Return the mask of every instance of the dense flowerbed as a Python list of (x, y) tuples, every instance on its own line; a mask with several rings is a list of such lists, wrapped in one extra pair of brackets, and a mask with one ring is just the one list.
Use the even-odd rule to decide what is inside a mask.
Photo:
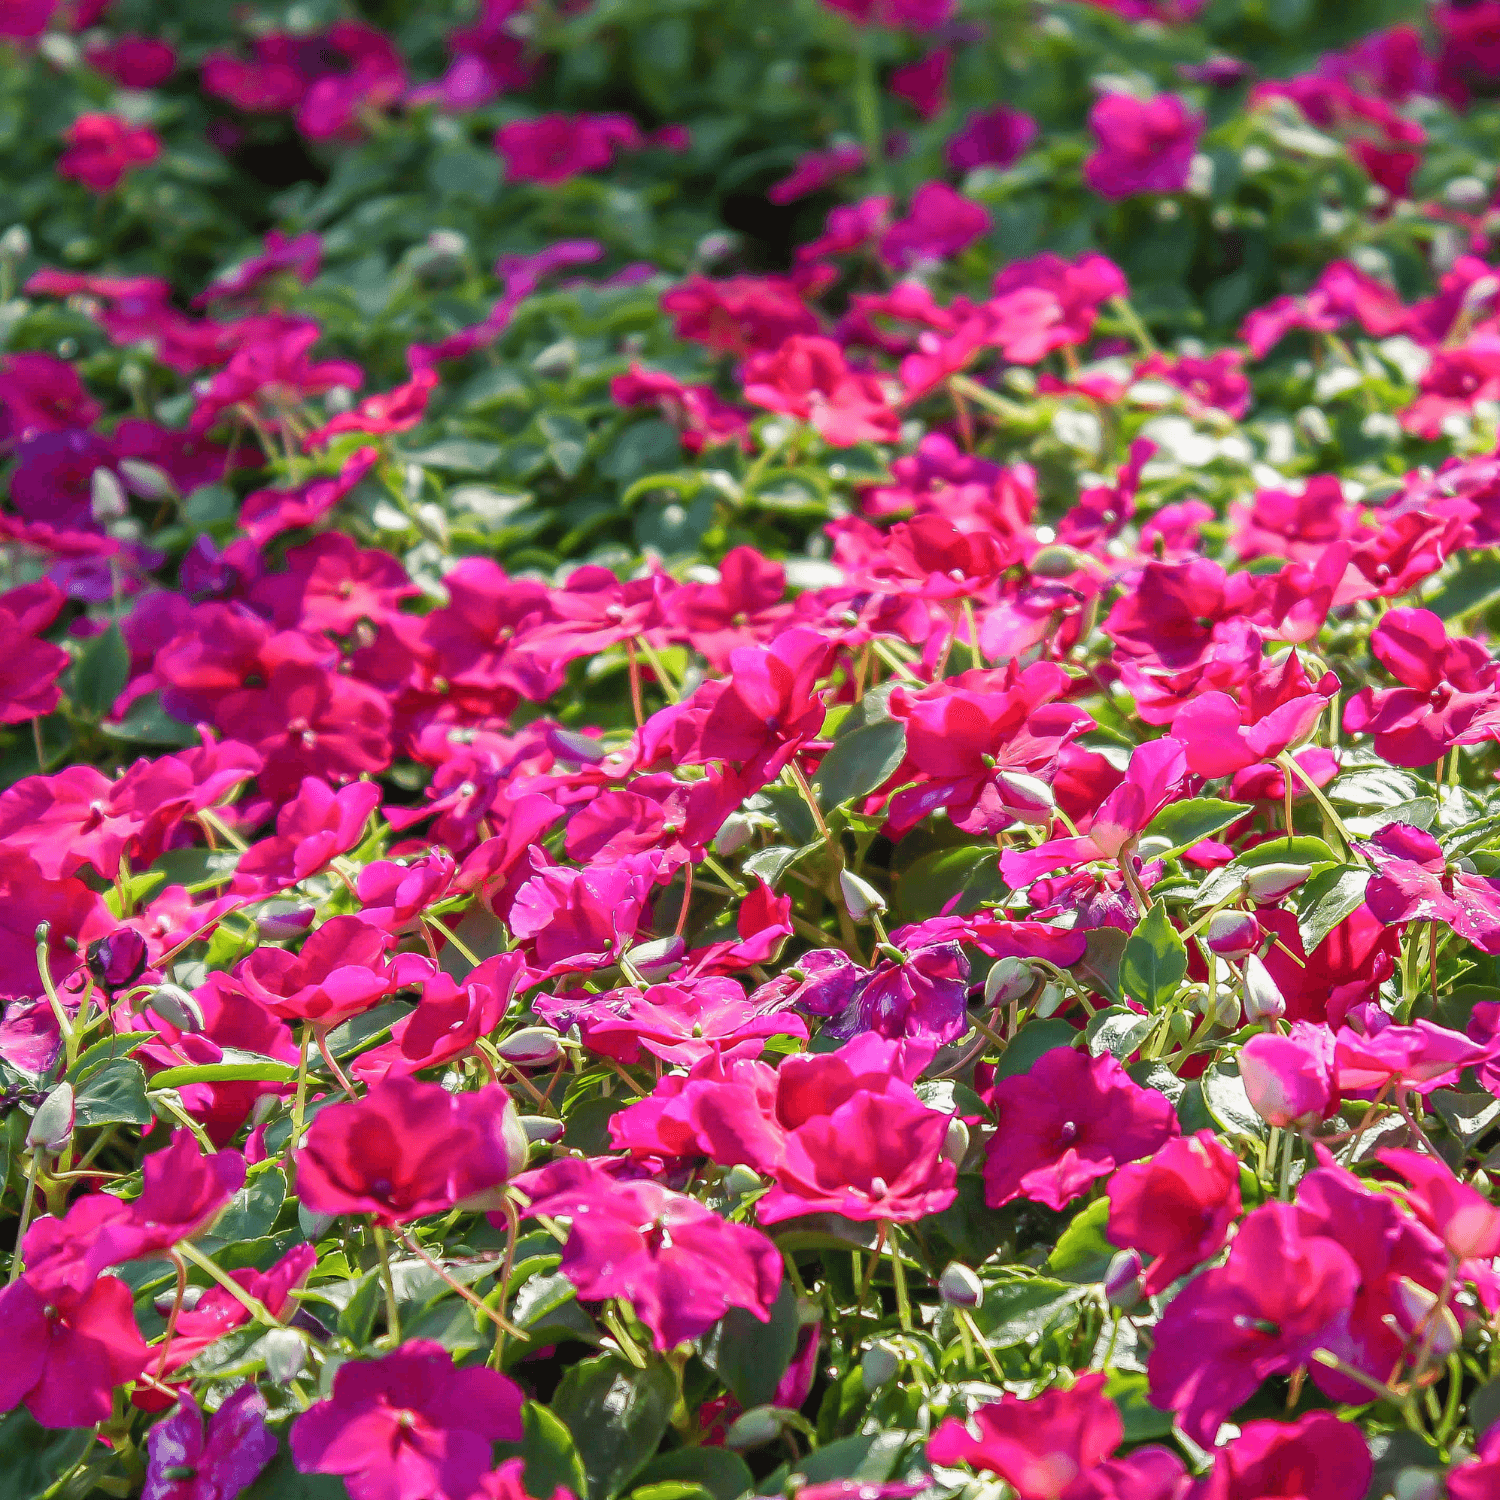
[(754, 1492), (803, 1500), (1480, 1500), (1500, 1487), (1500, 883), (1500, 323), (1500, 0), (1421, 6), (1357, 0), (374, 0), (240, 6), (161, 0), (0, 0), (0, 992), (0, 1206), (10, 1277), (0, 1294), (0, 1494), (7, 1500), (737, 1500)]

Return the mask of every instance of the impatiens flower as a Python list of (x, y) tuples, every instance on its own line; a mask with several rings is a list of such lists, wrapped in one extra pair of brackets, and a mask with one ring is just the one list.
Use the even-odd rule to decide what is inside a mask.
[[(851, 990), (843, 1011), (824, 1026), (822, 1034), (842, 1040), (868, 1031), (896, 1040), (908, 1037), (926, 1037), (941, 1041), (955, 1041), (967, 1028), (965, 1009), (968, 996), (970, 964), (959, 944), (942, 942), (913, 947), (900, 961), (884, 957), (870, 974), (861, 977)], [(808, 1009), (812, 1008), (805, 990), (799, 998)]]
[[(245, 1325), (252, 1317), (244, 1302), (221, 1284), (209, 1287), (191, 1308), (185, 1307), (179, 1312), (175, 1331), (162, 1364), (166, 1372), (178, 1369), (230, 1331)], [(229, 1272), (229, 1278), (276, 1317), (282, 1317), (290, 1307), (295, 1313), (292, 1293), (303, 1286), (317, 1263), (317, 1248), (305, 1243), (294, 1246), (265, 1272), (248, 1269)]]
[(999, 1126), (989, 1148), (984, 1172), (986, 1201), (996, 1208), (1020, 1196), (1058, 1210), (1120, 1165), (1152, 1154), (1179, 1132), (1176, 1115), (1166, 1096), (1135, 1084), (1110, 1054), (1093, 1057), (1067, 1046), (1045, 1051), (1028, 1071), (999, 1081), (988, 1098)]
[(779, 205), (787, 204), (823, 188), (838, 178), (856, 170), (865, 162), (864, 149), (856, 144), (834, 146), (826, 151), (809, 152), (802, 156), (791, 173), (768, 188), (766, 194), (769, 201)]
[(1112, 1244), (1140, 1251), (1146, 1261), (1144, 1288), (1148, 1295), (1158, 1294), (1179, 1277), (1220, 1251), (1241, 1208), (1239, 1159), (1207, 1129), (1190, 1136), (1168, 1140), (1149, 1161), (1120, 1167), (1109, 1180), (1107, 1193), (1110, 1206), (1107, 1233)]
[(364, 398), (352, 411), (338, 414), (304, 439), (304, 447), (310, 450), (325, 444), (335, 437), (350, 432), (384, 435), (407, 431), (423, 419), (432, 392), (438, 383), (438, 373), (432, 368), (416, 369), (409, 381), (390, 390)]
[(740, 276), (717, 281), (694, 275), (662, 295), (661, 309), (673, 317), (678, 338), (700, 342), (710, 349), (741, 354), (756, 350), (774, 351), (786, 337), (819, 332), (818, 319), (805, 301), (817, 284), (808, 284), (806, 278)]
[(1427, 832), (1400, 822), (1387, 825), (1374, 834), (1366, 847), (1379, 871), (1366, 888), (1366, 901), (1373, 915), (1389, 925), (1420, 921), (1441, 922), (1485, 953), (1500, 952), (1500, 880), (1467, 873), (1461, 867), (1450, 870), (1440, 844)]
[(455, 1369), (450, 1353), (434, 1340), (412, 1339), (378, 1360), (348, 1360), (336, 1370), (331, 1395), (297, 1417), (291, 1427), (291, 1451), (299, 1472), (342, 1475), (352, 1500), (469, 1500), (492, 1465), (492, 1445), (522, 1439), (522, 1392), (509, 1378), (480, 1364)]
[(1403, 1149), (1388, 1148), (1377, 1153), (1378, 1160), (1407, 1179), (1407, 1201), (1425, 1225), (1441, 1239), (1451, 1255), (1458, 1260), (1477, 1258), (1489, 1260), (1500, 1253), (1500, 1212), (1474, 1188), (1456, 1178), (1444, 1163), (1424, 1153)]
[(1477, 1065), (1489, 1058), (1490, 1048), (1471, 1042), (1461, 1034), (1420, 1018), (1409, 1025), (1389, 1024), (1362, 1034), (1346, 1024), (1337, 1033), (1334, 1057), (1335, 1086), (1346, 1095), (1374, 1094), (1393, 1086), (1426, 1094), (1439, 1087), (1450, 1085), (1463, 1068)]
[(991, 229), (991, 215), (978, 204), (941, 182), (928, 182), (919, 187), (912, 196), (907, 217), (894, 222), (879, 241), (881, 259), (896, 269), (904, 269), (921, 260), (944, 260), (956, 255)]
[(890, 442), (899, 434), (899, 419), (877, 377), (850, 370), (837, 343), (820, 337), (793, 336), (777, 352), (752, 355), (743, 371), (745, 397), (754, 403), (810, 423), (832, 446), (845, 447), (862, 442)]
[(130, 124), (120, 117), (102, 113), (90, 113), (80, 117), (65, 133), (67, 149), (58, 161), (58, 170), (62, 175), (78, 181), (96, 193), (110, 192), (131, 169), (155, 160), (161, 153), (161, 140), (148, 126)]
[(516, 937), (529, 944), (537, 963), (557, 973), (605, 967), (619, 959), (634, 939), (659, 870), (659, 857), (651, 853), (592, 864), (580, 870), (566, 866), (542, 865), (520, 888), (511, 907), (510, 926)]
[(548, 184), (560, 183), (583, 173), (602, 170), (610, 165), (617, 149), (634, 150), (644, 144), (640, 130), (628, 116), (616, 114), (596, 115), (570, 115), (554, 113), (527, 120), (514, 121), (499, 128), (494, 139), (495, 150), (505, 160), (507, 179), (512, 182), (530, 181)]
[(988, 110), (972, 113), (961, 130), (950, 138), (944, 148), (945, 160), (955, 171), (966, 171), (985, 166), (1003, 169), (1013, 164), (1031, 145), (1038, 133), (1038, 123), (1030, 116), (1004, 105), (998, 105)]
[(953, 53), (947, 48), (938, 48), (921, 60), (893, 71), (887, 87), (892, 94), (908, 103), (922, 120), (929, 120), (945, 109), (948, 78)]
[(894, 27), (908, 27), (923, 32), (936, 27), (949, 17), (953, 7), (953, 0), (824, 0), (832, 9), (841, 11), (861, 26), (873, 23)]
[(25, 1275), (0, 1291), (0, 1332), (7, 1355), (0, 1367), (0, 1411), (10, 1411), (23, 1404), (41, 1426), (53, 1428), (89, 1427), (110, 1417), (113, 1388), (135, 1378), (147, 1364), (149, 1352), (136, 1325), (131, 1290), (115, 1276), (103, 1276), (81, 1291), (64, 1286), (39, 1291)]
[(1240, 1050), (1238, 1060), (1241, 1079), (1252, 1106), (1267, 1123), (1278, 1128), (1304, 1129), (1332, 1113), (1338, 1097), (1334, 1084), (1334, 1036), (1326, 1026), (1296, 1020), (1287, 1036), (1271, 1030), (1251, 1037)]
[(1305, 1232), (1298, 1209), (1287, 1203), (1270, 1203), (1247, 1215), (1232, 1243), (1228, 1262), (1192, 1278), (1168, 1305), (1156, 1329), (1154, 1347), (1148, 1363), (1150, 1399), (1157, 1408), (1173, 1412), (1184, 1432), (1201, 1444), (1211, 1444), (1221, 1421), (1269, 1376), (1288, 1373), (1309, 1361), (1313, 1350), (1323, 1347), (1345, 1315), (1360, 1281), (1360, 1272), (1349, 1251), (1333, 1240)]
[(521, 1180), (534, 1213), (572, 1217), (559, 1269), (572, 1282), (583, 1300), (626, 1297), (639, 1320), (652, 1332), (655, 1348), (664, 1352), (701, 1335), (731, 1307), (741, 1307), (761, 1322), (767, 1321), (782, 1282), (782, 1256), (765, 1236), (746, 1226), (727, 1222), (695, 1200), (647, 1180), (617, 1180), (592, 1163), (573, 1160), (546, 1167)]
[(326, 1214), (369, 1213), (385, 1224), (403, 1223), (489, 1193), (518, 1171), (525, 1161), (525, 1138), (509, 1095), (495, 1084), (473, 1093), (451, 1094), (440, 1086), (392, 1074), (362, 1098), (327, 1106), (316, 1116), (297, 1158), (299, 1195), (309, 1207)]
[(1123, 198), (1139, 193), (1174, 193), (1186, 187), (1197, 142), (1204, 128), (1204, 119), (1191, 111), (1179, 96), (1167, 94), (1144, 100), (1122, 93), (1109, 93), (1100, 98), (1089, 114), (1089, 124), (1099, 146), (1083, 165), (1085, 178), (1091, 188), (1108, 198)]
[(1364, 1500), (1374, 1468), (1366, 1438), (1354, 1423), (1341, 1420), (1331, 1412), (1313, 1412), (1292, 1423), (1265, 1420), (1246, 1423), (1237, 1436), (1215, 1452), (1212, 1470), (1194, 1483), (1186, 1500)]
[(277, 1441), (266, 1425), (267, 1404), (252, 1382), (239, 1387), (206, 1421), (190, 1392), (180, 1391), (176, 1410), (152, 1427), (148, 1441), (148, 1464), (142, 1500), (230, 1500), (255, 1481), (277, 1452)]

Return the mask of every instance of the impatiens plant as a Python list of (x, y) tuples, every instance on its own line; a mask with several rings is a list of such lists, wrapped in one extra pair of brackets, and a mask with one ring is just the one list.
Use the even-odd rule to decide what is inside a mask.
[(1435, 1500), (1500, 1491), (1500, 905), (1500, 0), (812, 0), (784, 9), (639, 0), (338, 0), (193, 7), (153, 0), (0, 0), (0, 1221), (0, 1497), (45, 1500)]

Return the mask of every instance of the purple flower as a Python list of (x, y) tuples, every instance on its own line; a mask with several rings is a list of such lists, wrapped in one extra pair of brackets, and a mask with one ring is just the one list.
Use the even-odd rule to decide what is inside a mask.
[(277, 1441), (265, 1425), (266, 1403), (253, 1383), (246, 1383), (227, 1399), (205, 1424), (199, 1408), (186, 1388), (179, 1392), (179, 1406), (152, 1429), (148, 1442), (148, 1465), (142, 1500), (233, 1500), (255, 1480), (277, 1452)]

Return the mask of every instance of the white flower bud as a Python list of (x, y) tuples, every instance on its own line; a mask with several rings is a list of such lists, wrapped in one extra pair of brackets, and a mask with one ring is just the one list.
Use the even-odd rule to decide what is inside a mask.
[(984, 1299), (984, 1287), (977, 1275), (971, 1268), (959, 1262), (951, 1262), (939, 1277), (938, 1289), (943, 1302), (951, 1306), (969, 1309), (981, 1307)]
[(883, 913), (887, 908), (886, 898), (867, 881), (845, 869), (840, 869), (839, 882), (842, 897), (850, 916), (856, 921), (866, 921), (873, 914)]
[(60, 1151), (71, 1138), (75, 1119), (75, 1101), (73, 1085), (62, 1081), (50, 1091), (35, 1112), (26, 1135), (26, 1145), (31, 1150)]

